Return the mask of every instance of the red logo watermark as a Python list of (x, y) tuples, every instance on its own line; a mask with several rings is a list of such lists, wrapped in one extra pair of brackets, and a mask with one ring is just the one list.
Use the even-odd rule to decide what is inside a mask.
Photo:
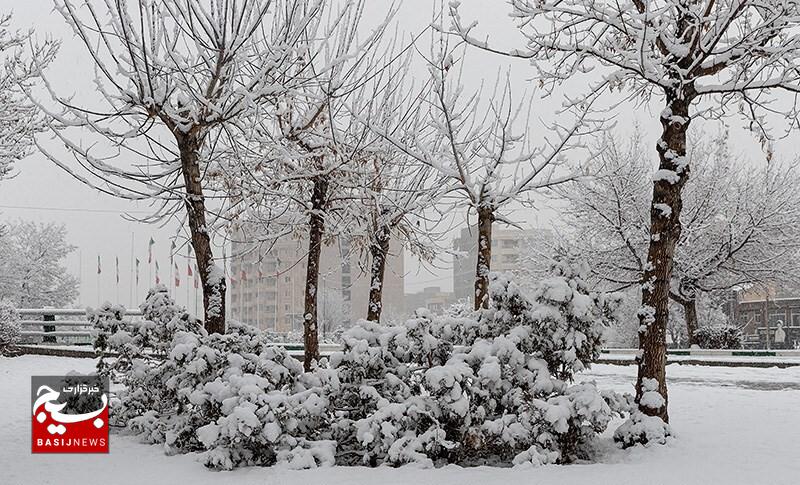
[(98, 376), (36, 376), (32, 377), (32, 453), (109, 453), (108, 405), (108, 381)]

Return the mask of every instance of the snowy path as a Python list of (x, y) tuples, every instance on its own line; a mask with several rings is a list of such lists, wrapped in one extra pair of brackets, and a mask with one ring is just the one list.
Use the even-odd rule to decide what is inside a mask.
[[(129, 438), (111, 435), (111, 455), (30, 455), (30, 375), (62, 374), (72, 370), (85, 372), (94, 368), (93, 360), (34, 356), (24, 356), (14, 359), (0, 358), (0, 485), (79, 484), (85, 485), (170, 484), (260, 484), (291, 485), (295, 484), (414, 485), (520, 484), (599, 485), (691, 485), (788, 485), (800, 482), (800, 367), (784, 369), (726, 368), (669, 365), (668, 372), (670, 383), (670, 412), (673, 426), (678, 438), (667, 446), (648, 449), (618, 450), (608, 440), (599, 452), (599, 463), (586, 465), (552, 466), (537, 469), (447, 468), (432, 470), (410, 468), (338, 468), (303, 471), (252, 468), (226, 472), (209, 472), (190, 456), (165, 456), (158, 446), (142, 445)], [(583, 377), (620, 391), (631, 391), (635, 370), (632, 366), (598, 365)]]

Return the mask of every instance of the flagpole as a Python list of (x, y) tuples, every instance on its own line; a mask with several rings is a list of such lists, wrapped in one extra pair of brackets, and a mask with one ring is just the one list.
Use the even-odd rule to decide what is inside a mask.
[(260, 261), (259, 266), (257, 274), (256, 285), (256, 323), (258, 328), (261, 329), (260, 320), (261, 316), (260, 311), (260, 292), (261, 276), (261, 272)]
[(138, 258), (134, 258), (134, 274), (135, 288), (134, 299), (133, 308), (137, 307), (135, 301), (138, 301), (139, 287), (139, 278), (140, 280), (139, 273), (140, 261)]
[(133, 308), (135, 303), (136, 298), (136, 294), (134, 291), (134, 270), (135, 260), (134, 254), (135, 238), (133, 230), (131, 233), (131, 243), (130, 262), (130, 266), (131, 270), (129, 275), (130, 295), (129, 304), (131, 305), (127, 308)]
[[(193, 283), (194, 289), (194, 299), (195, 315), (198, 315), (198, 285)], [(196, 273), (200, 270), (199, 269), (196, 263), (195, 266), (195, 270), (194, 277), (196, 280), (200, 276)], [(194, 279), (193, 282), (194, 283)]]
[[(79, 247), (78, 251), (79, 255), (79, 287), (81, 290), (81, 294), (84, 287), (82, 277), (83, 273), (82, 268), (82, 251)], [(86, 300), (82, 298), (83, 302), (87, 301)]]
[(99, 309), (101, 297), (100, 296), (100, 283), (101, 263), (100, 256), (98, 253), (97, 262), (96, 280), (97, 292), (97, 306)]
[(119, 261), (118, 256), (115, 256), (115, 273), (116, 295), (116, 300), (115, 304), (118, 304), (120, 300), (119, 295)]
[[(186, 305), (187, 311), (189, 311), (190, 305), (190, 284), (193, 285), (193, 280), (191, 283), (189, 280), (189, 275), (187, 270), (187, 277), (186, 288), (187, 300)], [(187, 242), (187, 268), (190, 268), (191, 262), (190, 246)]]

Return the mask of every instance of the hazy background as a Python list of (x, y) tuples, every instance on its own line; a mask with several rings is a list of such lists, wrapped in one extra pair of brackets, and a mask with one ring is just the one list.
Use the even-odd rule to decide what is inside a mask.
[[(15, 178), (0, 182), (0, 220), (21, 219), (62, 222), (67, 226), (69, 242), (79, 247), (67, 262), (69, 270), (81, 278), (79, 306), (94, 306), (101, 300), (111, 300), (135, 307), (143, 297), (150, 274), (147, 263), (148, 239), (155, 239), (154, 256), (160, 263), (162, 281), (168, 281), (170, 241), (178, 235), (177, 245), (183, 244), (184, 233), (175, 220), (160, 227), (125, 220), (122, 215), (144, 216), (149, 213), (148, 206), (105, 196), (83, 185), (36, 153), (17, 165)], [(59, 14), (53, 11), (52, 0), (0, 0), (0, 13), (14, 11), (13, 26), (22, 29), (35, 27), (37, 37), (51, 36), (62, 41), (60, 53), (46, 74), (62, 96), (74, 94), (77, 100), (94, 100), (92, 66), (83, 46), (78, 43)], [(510, 8), (504, 1), (462, 0), (462, 13), (465, 21), (479, 19), (479, 32), (490, 32), (490, 40), (500, 46), (521, 46), (521, 38), (508, 14)], [(515, 89), (532, 88), (530, 78), (536, 72), (525, 63), (491, 55), (471, 49), (464, 63), (464, 79), (468, 89), (476, 89), (484, 78), (492, 82), (498, 70), (510, 69)], [(425, 286), (441, 286), (445, 291), (452, 288), (451, 259), (446, 254), (432, 265), (422, 265), (410, 255), (406, 255), (406, 292), (416, 291)], [(637, 122), (646, 133), (648, 146), (653, 146), (660, 129), (657, 114), (661, 111), (660, 100), (654, 98), (650, 106), (620, 107), (626, 113), (617, 118), (618, 130), (630, 130)], [(430, 0), (407, 0), (401, 9), (398, 19), (400, 30), (409, 34), (423, 29), (430, 23), (435, 1)], [(739, 120), (732, 120), (733, 149), (757, 163), (763, 163), (763, 155), (750, 134), (743, 130)], [(553, 221), (555, 211), (544, 200), (536, 210), (516, 210), (513, 218), (525, 227), (548, 227)], [(561, 104), (560, 95), (538, 100), (533, 113), (546, 124)], [(382, 18), (389, 4), (387, 0), (370, 0), (365, 25), (373, 25)], [(182, 274), (182, 288), (175, 293), (179, 303), (186, 303), (186, 248), (176, 258)], [(793, 157), (798, 138), (794, 136), (777, 142), (778, 156)], [(138, 294), (134, 295), (132, 263), (135, 256), (142, 261)], [(576, 92), (585, 87), (586, 79), (579, 79), (564, 88), (569, 92)], [(115, 284), (114, 257), (119, 257), (120, 285)], [(58, 144), (48, 139), (42, 142), (59, 153)], [(719, 131), (719, 124), (705, 123), (712, 134)], [(98, 255), (102, 263), (102, 275), (96, 275)], [(427, 37), (421, 40), (423, 49), (427, 44)]]

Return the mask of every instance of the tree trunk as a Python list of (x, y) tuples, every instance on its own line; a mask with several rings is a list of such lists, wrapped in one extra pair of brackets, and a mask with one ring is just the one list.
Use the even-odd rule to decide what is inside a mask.
[[(642, 306), (639, 312), (640, 320), (638, 370), (636, 386), (636, 399), (640, 411), (647, 415), (657, 416), (668, 423), (666, 371), (666, 332), (669, 315), (670, 284), (675, 250), (681, 231), (680, 215), (682, 207), (681, 191), (689, 175), (689, 168), (686, 159), (686, 135), (690, 119), (688, 113), (690, 100), (668, 92), (667, 105), (661, 116), (663, 131), (657, 146), (659, 157), (659, 170), (654, 178), (653, 195), (651, 206), (650, 240), (647, 263), (643, 276), (642, 293)], [(663, 398), (663, 404), (659, 407), (646, 406), (641, 403), (643, 392), (643, 383), (645, 379), (658, 381), (658, 391)]]
[(323, 177), (316, 177), (314, 181), (311, 203), (311, 210), (309, 226), (309, 233), (306, 281), (304, 297), (304, 367), (306, 371), (311, 370), (313, 362), (319, 360), (318, 323), (318, 286), (320, 267), (320, 259), (324, 230), (324, 221), (323, 212), (327, 201), (328, 181)]
[(371, 243), (370, 250), (371, 257), (370, 286), (368, 306), (366, 320), (379, 323), (382, 311), (382, 293), (385, 273), (386, 261), (389, 252), (390, 238), (390, 230), (388, 226), (382, 225), (378, 230), (375, 240)]
[(491, 265), (492, 224), (494, 218), (492, 208), (480, 206), (478, 210), (478, 239), (477, 258), (475, 282), (475, 290), (474, 309), (488, 308), (489, 304), (489, 277)]
[(185, 204), (187, 212), (187, 217), (203, 293), (204, 325), (208, 334), (225, 332), (226, 296), (226, 285), (225, 276), (215, 264), (208, 229), (206, 225), (206, 211), (198, 156), (201, 144), (197, 138), (187, 136), (179, 140), (182, 171), (185, 185)]
[(698, 327), (697, 310), (696, 299), (693, 298), (685, 300), (682, 304), (685, 316), (688, 342), (690, 348), (697, 343), (694, 334)]
[(698, 328), (697, 309), (697, 299), (698, 291), (693, 285), (681, 282), (678, 292), (674, 292), (670, 294), (672, 300), (681, 305), (684, 310), (684, 314), (686, 326), (687, 338), (687, 343), (689, 347), (697, 343), (695, 338), (694, 333)]

